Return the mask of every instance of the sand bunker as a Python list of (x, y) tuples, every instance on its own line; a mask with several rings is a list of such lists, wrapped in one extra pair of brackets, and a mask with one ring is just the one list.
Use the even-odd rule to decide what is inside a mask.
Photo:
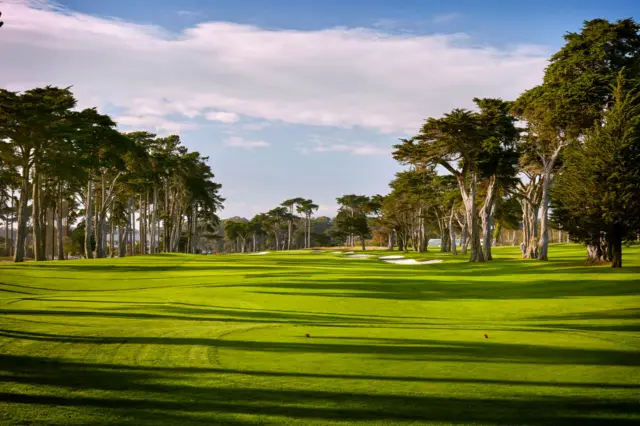
[(268, 252), (258, 252), (254, 253), (249, 254), (251, 255), (265, 255), (270, 253)]
[(374, 257), (374, 255), (364, 254), (354, 254), (346, 256), (348, 258), (356, 259), (360, 259)]
[(356, 252), (352, 251), (349, 251), (345, 252), (342, 253), (346, 254), (353, 254)]
[(379, 257), (379, 259), (384, 260), (401, 259), (402, 259), (406, 256), (398, 255), (389, 255), (387, 256), (383, 256)]
[(333, 251), (335, 252), (331, 252), (331, 254), (341, 254), (344, 252), (338, 251)]
[(385, 262), (390, 263), (397, 264), (418, 265), (441, 263), (442, 261), (441, 259), (437, 259), (433, 260), (419, 262), (414, 259), (398, 259), (396, 260), (385, 260)]

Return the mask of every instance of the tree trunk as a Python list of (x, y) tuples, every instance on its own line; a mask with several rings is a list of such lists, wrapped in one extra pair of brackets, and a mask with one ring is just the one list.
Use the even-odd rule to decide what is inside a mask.
[(11, 243), (9, 249), (9, 256), (13, 258), (14, 252), (14, 247), (15, 243), (14, 234), (14, 230), (13, 225), (15, 221), (15, 214), (14, 195), (14, 191), (12, 187), (11, 194), (11, 212), (10, 219), (11, 217), (10, 225), (11, 229), (10, 234), (10, 239)]
[(453, 256), (457, 256), (456, 237), (454, 226), (454, 211), (455, 211), (454, 207), (452, 207), (450, 216), (449, 221), (449, 237), (451, 245), (451, 251)]
[(474, 171), (471, 175), (471, 185), (469, 193), (467, 212), (468, 217), (467, 221), (470, 225), (471, 249), (470, 262), (484, 262), (485, 260), (481, 244), (480, 233), (476, 204), (476, 196), (477, 176)]
[(491, 217), (494, 204), (494, 192), (496, 181), (494, 176), (490, 176), (487, 191), (483, 205), (480, 211), (482, 225), (482, 239), (484, 254), (484, 260), (488, 261), (492, 260), (491, 255), (491, 240), (492, 234), (491, 232), (492, 228)]
[(595, 245), (591, 244), (587, 246), (587, 262), (590, 263), (597, 263), (600, 261), (601, 251), (599, 245)]
[(549, 195), (551, 175), (551, 171), (549, 167), (545, 167), (542, 185), (541, 215), (540, 220), (540, 238), (538, 242), (538, 253), (537, 259), (540, 261), (548, 261), (548, 250), (549, 238), (548, 221)]
[(142, 193), (138, 194), (139, 200), (139, 207), (138, 205), (139, 215), (138, 219), (139, 223), (139, 252), (142, 256), (143, 252), (143, 238), (144, 238), (143, 234), (144, 230), (143, 213), (144, 209), (143, 208), (143, 202)]
[(40, 261), (44, 260), (44, 250), (42, 238), (42, 224), (40, 196), (40, 173), (37, 161), (34, 166), (32, 196), (33, 201), (32, 206), (33, 245), (34, 255), (34, 261)]
[(612, 248), (612, 268), (622, 268), (622, 238), (620, 233), (618, 230), (614, 230), (611, 234), (610, 239), (610, 244), (609, 244)]
[(483, 241), (483, 245), (485, 260), (489, 261), (492, 260), (491, 250), (492, 240), (492, 227), (493, 209), (494, 205), (492, 204), (487, 213), (483, 213), (482, 223)]
[(16, 238), (14, 244), (15, 248), (14, 259), (13, 257), (14, 262), (23, 262), (25, 257), (26, 228), (27, 216), (27, 211), (29, 196), (29, 183), (28, 179), (29, 173), (29, 168), (23, 166), (18, 209), (18, 220)]
[(155, 254), (157, 250), (156, 246), (157, 226), (157, 184), (154, 184), (152, 194), (152, 202), (153, 208), (151, 211), (151, 215), (150, 244), (150, 253)]
[[(9, 235), (9, 216), (8, 214), (5, 218), (5, 232), (4, 247), (5, 251), (4, 255), (6, 256), (10, 256), (10, 251), (9, 246), (10, 248)], [(12, 210), (11, 213), (12, 215)]]
[(88, 179), (87, 189), (85, 205), (85, 238), (84, 243), (85, 259), (92, 259), (93, 255), (91, 246), (92, 224), (93, 219), (92, 210), (92, 204), (93, 182), (91, 178)]
[(135, 256), (135, 210), (134, 201), (132, 197), (129, 200), (129, 226), (130, 232), (129, 230), (128, 238), (130, 246), (130, 252), (131, 256)]
[(150, 253), (149, 246), (150, 248), (149, 235), (150, 237), (149, 226), (149, 191), (147, 187), (145, 194), (144, 213), (144, 221), (145, 225), (144, 230), (144, 254)]
[(464, 223), (462, 227), (461, 234), (460, 246), (461, 248), (461, 254), (467, 254), (468, 238), (468, 232), (466, 223)]
[(126, 256), (126, 245), (125, 232), (123, 227), (119, 225), (118, 230), (118, 249), (119, 257), (122, 258)]
[(58, 189), (58, 199), (56, 205), (56, 216), (57, 236), (57, 240), (58, 252), (57, 254), (58, 260), (65, 260), (64, 247), (63, 236), (62, 213), (63, 204), (62, 198), (60, 192), (60, 186)]
[(115, 256), (115, 238), (114, 233), (115, 231), (114, 226), (114, 222), (113, 211), (112, 209), (109, 222), (110, 224), (110, 237), (109, 250), (110, 248), (109, 254), (110, 258), (114, 258)]
[(394, 230), (390, 230), (389, 232), (388, 239), (388, 250), (393, 251), (394, 249), (395, 244), (394, 241)]

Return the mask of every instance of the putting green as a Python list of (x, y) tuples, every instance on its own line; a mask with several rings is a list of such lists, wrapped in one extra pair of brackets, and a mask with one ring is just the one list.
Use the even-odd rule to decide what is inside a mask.
[(424, 265), (393, 265), (374, 257), (355, 262), (332, 253), (292, 252), (263, 256), (235, 255), (217, 256), (163, 255), (128, 258), (0, 265), (0, 424), (336, 424), (425, 424), (630, 425), (640, 421), (640, 247), (625, 248), (625, 269), (584, 266), (584, 248), (571, 245), (552, 245), (549, 262), (519, 261), (517, 248), (494, 248), (495, 262), (469, 265), (464, 258), (434, 252), (406, 257), (419, 260), (443, 259), (443, 263)]

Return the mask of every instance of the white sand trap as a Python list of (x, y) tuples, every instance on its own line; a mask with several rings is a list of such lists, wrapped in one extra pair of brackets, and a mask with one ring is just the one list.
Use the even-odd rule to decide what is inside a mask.
[(258, 252), (254, 253), (249, 254), (251, 255), (265, 255), (270, 253), (268, 252)]
[(385, 260), (385, 262), (389, 263), (398, 264), (419, 265), (441, 263), (442, 261), (441, 259), (437, 259), (433, 260), (419, 262), (414, 259), (398, 259), (396, 260)]
[(349, 255), (349, 254), (353, 254), (356, 252), (352, 251), (346, 251), (348, 252), (344, 252), (342, 253)]
[(374, 257), (374, 255), (364, 254), (354, 254), (346, 256), (347, 258), (358, 259), (362, 259), (367, 258)]
[(333, 251), (335, 252), (331, 252), (331, 254), (341, 254), (344, 252), (338, 251)]
[(389, 255), (387, 256), (383, 256), (379, 257), (379, 259), (384, 260), (401, 259), (402, 259), (406, 256), (398, 255)]

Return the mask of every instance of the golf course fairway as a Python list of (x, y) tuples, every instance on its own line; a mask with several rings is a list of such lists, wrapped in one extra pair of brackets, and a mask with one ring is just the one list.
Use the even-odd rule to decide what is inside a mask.
[(624, 268), (584, 265), (585, 247), (574, 245), (551, 245), (548, 262), (520, 261), (518, 247), (493, 248), (495, 261), (471, 265), (465, 256), (454, 257), (436, 251), (405, 256), (421, 260), (442, 259), (443, 263), (408, 265), (385, 263), (376, 256), (399, 252), (368, 252), (377, 257), (353, 259), (329, 252), (293, 251), (260, 255), (162, 255), (76, 261), (0, 264), (0, 424), (68, 425), (81, 424), (233, 425), (256, 424), (366, 424), (625, 425), (640, 424), (640, 246), (624, 248)]

